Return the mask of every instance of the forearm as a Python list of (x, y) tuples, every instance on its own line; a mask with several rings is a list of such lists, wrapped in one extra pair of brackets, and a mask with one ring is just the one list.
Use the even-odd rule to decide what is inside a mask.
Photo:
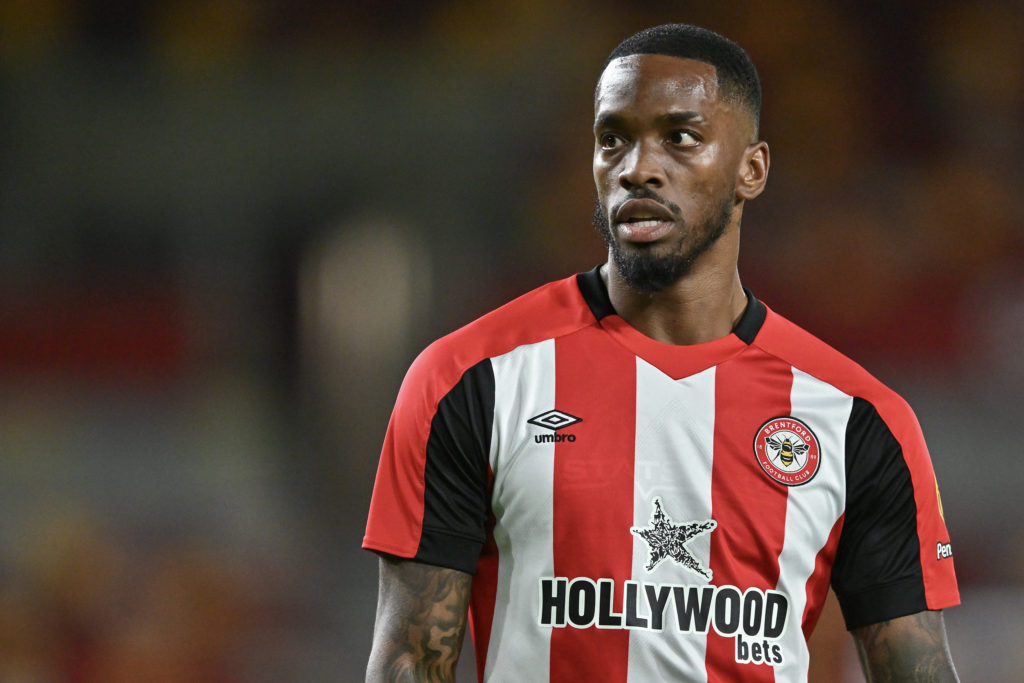
[(948, 644), (941, 612), (928, 611), (859, 628), (853, 632), (863, 670), (869, 683), (910, 682), (948, 683), (958, 681)]
[(382, 557), (380, 565), (380, 588), (373, 644), (367, 672), (367, 681), (438, 682), (453, 681), (466, 627), (467, 611), (472, 577), (464, 572)]

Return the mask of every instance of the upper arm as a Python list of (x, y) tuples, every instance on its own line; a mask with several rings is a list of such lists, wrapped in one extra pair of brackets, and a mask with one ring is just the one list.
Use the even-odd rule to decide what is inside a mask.
[(938, 611), (925, 611), (857, 628), (852, 631), (857, 647), (862, 667), (869, 683), (883, 683), (891, 681), (915, 681), (946, 682), (958, 680), (952, 661), (947, 640), (942, 613)]
[(453, 681), (466, 627), (472, 576), (465, 572), (381, 555), (378, 602), (372, 649), (367, 674), (367, 681)]
[(437, 346), (424, 353), (411, 368), (399, 394), (382, 451), (363, 547), (380, 553), (380, 582), (376, 623), (367, 679), (374, 681), (452, 681), (466, 627), (472, 577), (488, 533), (490, 505), (489, 490), (489, 457), (493, 415), (494, 383), (490, 361), (484, 360), (464, 370), (452, 363), (438, 361)]

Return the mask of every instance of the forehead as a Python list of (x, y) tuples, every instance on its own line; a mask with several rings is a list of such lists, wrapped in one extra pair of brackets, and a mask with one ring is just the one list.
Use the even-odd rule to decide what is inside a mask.
[(595, 95), (595, 114), (606, 112), (626, 113), (633, 109), (654, 107), (665, 111), (678, 110), (701, 110), (722, 105), (715, 67), (702, 61), (662, 55), (641, 54), (622, 57), (611, 61), (602, 74)]

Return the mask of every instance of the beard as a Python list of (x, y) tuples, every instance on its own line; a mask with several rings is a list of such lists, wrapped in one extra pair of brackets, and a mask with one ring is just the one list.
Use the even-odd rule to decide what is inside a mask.
[[(670, 254), (659, 254), (655, 244), (632, 244), (626, 249), (614, 236), (608, 215), (596, 199), (595, 203), (594, 225), (610, 249), (613, 263), (625, 282), (634, 289), (646, 293), (654, 293), (662, 290), (690, 273), (699, 257), (709, 250), (724, 232), (732, 216), (733, 204), (730, 197), (726, 197), (716, 208), (715, 212), (701, 224), (692, 226), (682, 225), (682, 235), (675, 244)], [(648, 190), (630, 193), (630, 198), (647, 198), (654, 199), (670, 209), (676, 220), (682, 223), (679, 207)]]

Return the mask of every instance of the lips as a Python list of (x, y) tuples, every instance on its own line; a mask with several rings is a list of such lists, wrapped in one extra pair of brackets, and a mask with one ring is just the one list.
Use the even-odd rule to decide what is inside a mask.
[(670, 231), (675, 221), (674, 217), (669, 209), (654, 199), (631, 199), (624, 202), (615, 212), (615, 219), (616, 227), (621, 237), (629, 241), (644, 242), (650, 242), (659, 239)]
[(631, 223), (637, 221), (646, 220), (673, 221), (674, 219), (669, 209), (654, 199), (628, 199), (616, 210), (615, 219), (616, 223)]

